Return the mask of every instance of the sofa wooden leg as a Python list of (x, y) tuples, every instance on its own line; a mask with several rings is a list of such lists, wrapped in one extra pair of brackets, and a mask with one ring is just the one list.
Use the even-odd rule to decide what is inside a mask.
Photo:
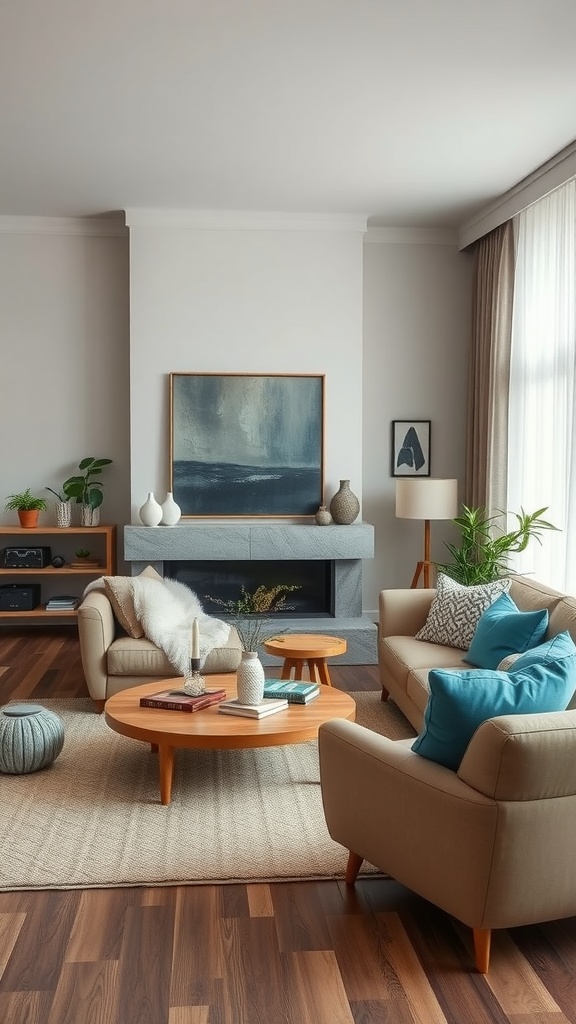
[(382, 690), (381, 699), (384, 703), (388, 700), (389, 696), (389, 692), (382, 686)]
[(473, 934), (475, 961), (476, 967), (480, 973), (484, 974), (488, 973), (490, 955), (491, 937), (491, 929), (481, 929), (473, 928)]
[(346, 870), (345, 879), (346, 884), (350, 885), (354, 884), (364, 859), (353, 851), (350, 850)]
[(106, 700), (99, 700), (93, 699), (93, 703), (95, 711), (99, 714), (103, 713)]

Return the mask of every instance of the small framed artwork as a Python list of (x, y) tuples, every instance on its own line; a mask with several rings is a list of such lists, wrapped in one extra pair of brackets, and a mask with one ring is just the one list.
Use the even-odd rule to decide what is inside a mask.
[(392, 463), (391, 472), (393, 477), (410, 476), (430, 476), (431, 420), (398, 420), (392, 422)]

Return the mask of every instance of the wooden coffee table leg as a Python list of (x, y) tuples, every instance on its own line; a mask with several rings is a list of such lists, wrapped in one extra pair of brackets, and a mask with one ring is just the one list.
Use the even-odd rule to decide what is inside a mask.
[(159, 767), (161, 803), (167, 806), (171, 801), (171, 793), (173, 777), (174, 761), (174, 748), (164, 744), (159, 744)]

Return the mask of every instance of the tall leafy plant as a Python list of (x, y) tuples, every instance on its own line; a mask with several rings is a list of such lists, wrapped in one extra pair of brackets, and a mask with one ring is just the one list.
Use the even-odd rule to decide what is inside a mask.
[(466, 586), (491, 582), (511, 574), (510, 560), (513, 554), (524, 551), (532, 538), (541, 543), (541, 534), (545, 531), (558, 529), (542, 517), (548, 507), (539, 509), (532, 513), (526, 513), (522, 508), (520, 513), (513, 513), (516, 521), (515, 528), (505, 533), (498, 524), (499, 515), (490, 516), (484, 507), (473, 508), (463, 505), (461, 514), (452, 521), (460, 529), (460, 544), (448, 543), (444, 544), (452, 556), (452, 562), (436, 563), (437, 570)]
[(93, 509), (99, 508), (103, 502), (102, 481), (94, 478), (101, 475), (103, 467), (111, 464), (113, 460), (106, 458), (99, 458), (87, 457), (80, 461), (78, 468), (82, 472), (67, 479), (63, 485), (63, 490), (68, 499), (75, 498), (77, 503), (86, 505)]

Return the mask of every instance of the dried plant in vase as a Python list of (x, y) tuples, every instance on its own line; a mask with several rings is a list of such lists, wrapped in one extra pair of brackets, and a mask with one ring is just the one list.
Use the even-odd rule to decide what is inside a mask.
[(286, 632), (286, 629), (278, 629), (270, 616), (270, 612), (289, 611), (290, 607), (286, 602), (286, 594), (301, 588), (297, 585), (278, 585), (270, 588), (262, 584), (251, 594), (242, 586), (238, 600), (225, 600), (205, 595), (206, 600), (222, 608), (237, 631), (244, 651), (255, 652), (267, 640)]

